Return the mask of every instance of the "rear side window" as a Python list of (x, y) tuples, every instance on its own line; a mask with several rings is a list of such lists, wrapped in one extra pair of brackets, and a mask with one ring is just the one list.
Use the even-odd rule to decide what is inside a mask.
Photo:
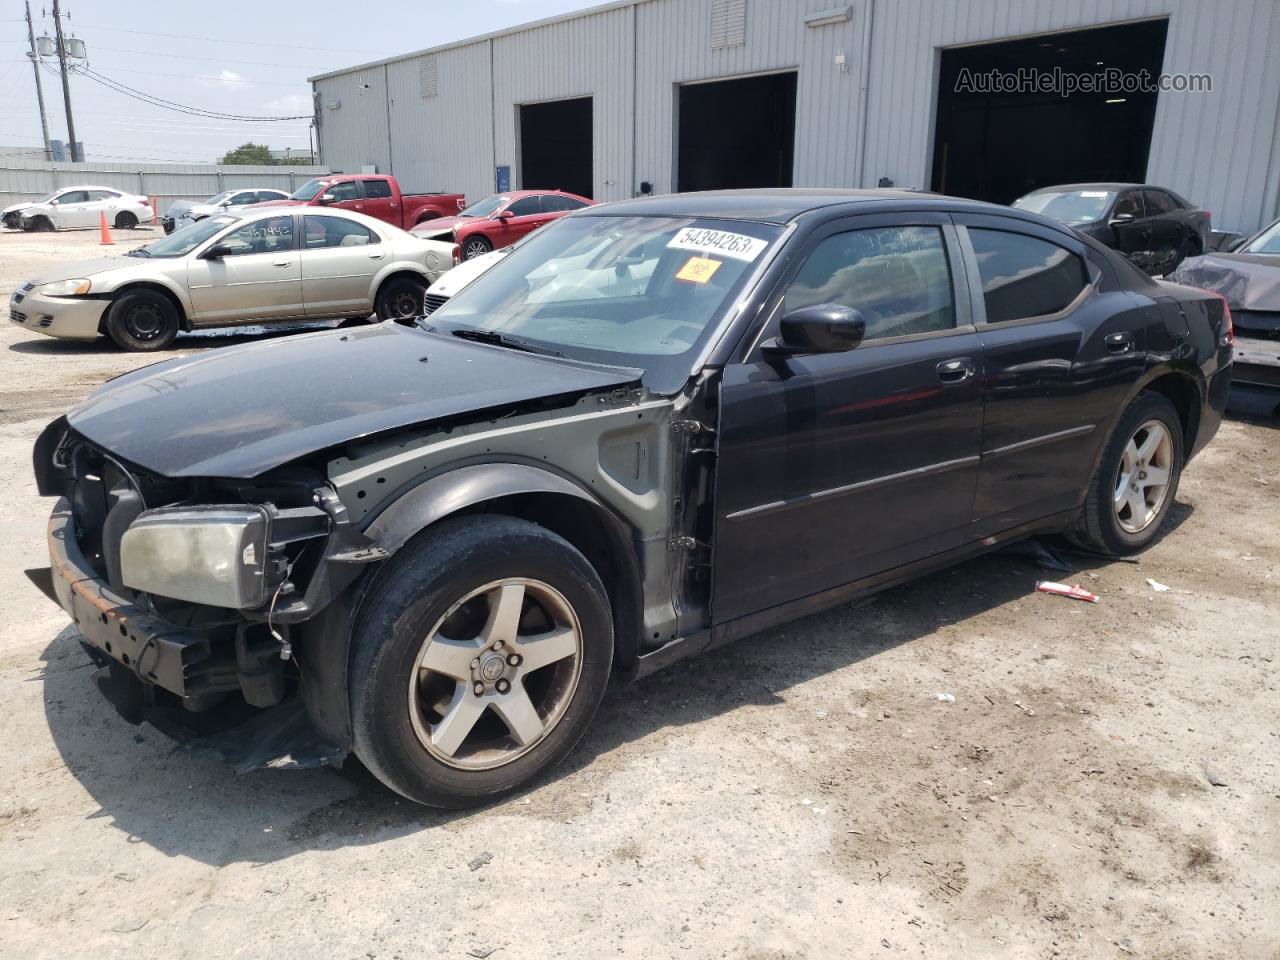
[(247, 205), (257, 202), (257, 194), (252, 191), (247, 191), (236, 194), (229, 201), (229, 205)]
[(304, 221), (305, 249), (318, 249), (332, 247), (364, 246), (379, 243), (378, 236), (362, 224), (344, 218), (323, 216), (305, 216)]
[(861, 311), (866, 321), (866, 341), (951, 329), (956, 325), (951, 274), (941, 229), (935, 226), (896, 226), (852, 231), (827, 237), (813, 250), (788, 288), (783, 301), (783, 313), (802, 307), (823, 303), (841, 304)]
[(569, 211), (580, 209), (587, 205), (581, 201), (562, 195), (542, 195), (542, 210), (547, 213)]
[(1088, 284), (1087, 268), (1079, 256), (1054, 243), (1018, 233), (969, 227), (968, 233), (977, 258), (983, 289), (987, 322), (994, 323), (1058, 313), (1070, 305)]
[(380, 179), (365, 180), (365, 192), (366, 198), (371, 199), (388, 198), (392, 197), (392, 192), (389, 181)]
[(257, 194), (258, 202), (271, 201), (288, 198), (288, 194), (278, 191), (259, 191)]
[(1158, 190), (1145, 190), (1144, 195), (1149, 216), (1157, 216), (1170, 213), (1177, 209), (1178, 205), (1168, 194)]

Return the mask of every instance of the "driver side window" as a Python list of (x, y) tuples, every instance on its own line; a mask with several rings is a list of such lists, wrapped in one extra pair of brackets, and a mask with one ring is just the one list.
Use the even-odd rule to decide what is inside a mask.
[(1137, 219), (1143, 217), (1143, 211), (1139, 193), (1135, 191), (1131, 191), (1119, 197), (1112, 215), (1113, 217), (1127, 215)]
[(85, 191), (71, 191), (56, 198), (53, 202), (60, 205), (79, 203), (83, 203), (88, 201), (88, 193)]
[(956, 319), (951, 272), (940, 226), (894, 226), (851, 231), (824, 238), (809, 255), (785, 293), (782, 306), (783, 314), (799, 308), (824, 303), (840, 304), (861, 311), (866, 321), (865, 341), (954, 329)]
[(276, 253), (293, 249), (293, 219), (291, 215), (255, 221), (237, 228), (221, 240), (220, 244), (230, 248), (229, 256), (235, 256), (259, 253)]
[(359, 191), (357, 181), (345, 181), (332, 184), (325, 192), (333, 196), (335, 202), (353, 201), (359, 198)]

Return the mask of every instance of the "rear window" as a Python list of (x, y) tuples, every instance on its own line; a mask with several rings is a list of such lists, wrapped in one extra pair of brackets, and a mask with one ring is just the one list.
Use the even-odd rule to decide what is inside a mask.
[(977, 258), (983, 289), (987, 322), (995, 323), (1054, 314), (1068, 307), (1088, 284), (1087, 268), (1079, 256), (1054, 243), (1019, 233), (970, 227), (968, 233)]

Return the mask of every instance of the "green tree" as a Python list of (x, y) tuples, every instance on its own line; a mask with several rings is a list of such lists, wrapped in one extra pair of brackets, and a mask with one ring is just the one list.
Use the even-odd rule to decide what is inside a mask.
[(226, 153), (219, 162), (223, 164), (258, 165), (270, 165), (274, 162), (271, 156), (270, 148), (265, 145), (248, 142)]

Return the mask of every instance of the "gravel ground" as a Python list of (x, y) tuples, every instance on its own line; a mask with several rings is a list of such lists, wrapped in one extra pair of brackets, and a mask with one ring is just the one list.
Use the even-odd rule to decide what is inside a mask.
[[(219, 763), (179, 753), (152, 727), (129, 727), (100, 699), (67, 618), (24, 580), (22, 568), (44, 564), (43, 526), (50, 504), (35, 495), (28, 457), (38, 429), (106, 378), (151, 361), (106, 347), (55, 342), (7, 324), (0, 333), (0, 477), (10, 494), (0, 506), (0, 585), (13, 604), (0, 625), (0, 675), (8, 724), (7, 774), (0, 788), (0, 956), (17, 957), (214, 956), (540, 958), (588, 955), (775, 960), (842, 957), (1065, 957), (1274, 958), (1280, 955), (1280, 703), (1277, 698), (1280, 438), (1274, 423), (1230, 421), (1185, 476), (1167, 535), (1135, 563), (1087, 563), (1074, 578), (1103, 596), (1098, 606), (1034, 593), (1038, 570), (1016, 557), (987, 557), (853, 605), (772, 630), (610, 694), (586, 739), (564, 768), (519, 797), (480, 811), (447, 815), (408, 806), (359, 772), (270, 772), (239, 777)], [(0, 235), (0, 292), (60, 260), (98, 253), (96, 235)], [(173, 354), (218, 347), (234, 337), (183, 337)]]

